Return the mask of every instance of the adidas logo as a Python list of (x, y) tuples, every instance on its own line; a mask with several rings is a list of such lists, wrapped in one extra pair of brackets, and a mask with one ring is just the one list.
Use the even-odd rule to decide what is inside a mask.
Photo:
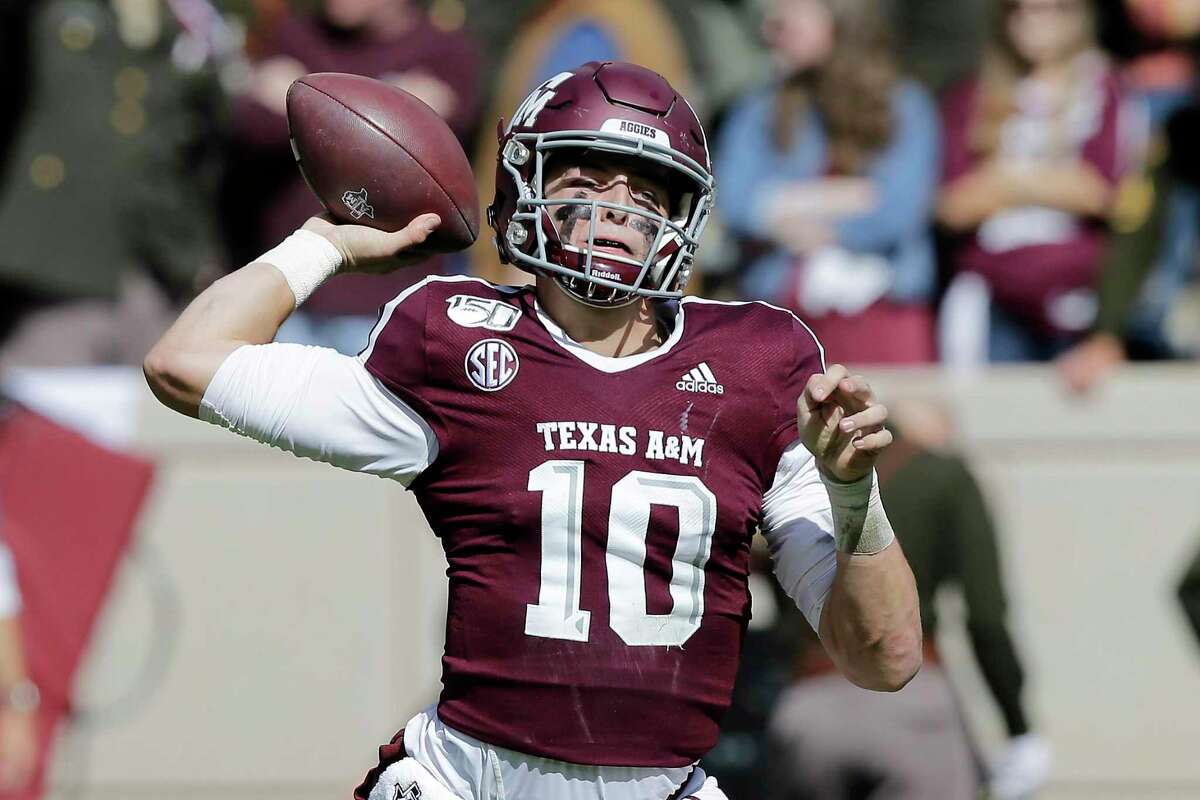
[(686, 391), (720, 395), (724, 393), (724, 387), (718, 382), (706, 362), (701, 362), (698, 366), (692, 369), (677, 382), (676, 388), (682, 391)]

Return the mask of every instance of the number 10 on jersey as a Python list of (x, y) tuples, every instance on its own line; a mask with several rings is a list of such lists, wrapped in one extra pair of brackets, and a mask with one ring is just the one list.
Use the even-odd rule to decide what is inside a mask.
[[(717, 513), (715, 497), (697, 477), (632, 471), (614, 484), (611, 495), (606, 562), (611, 627), (628, 646), (681, 646), (699, 629), (704, 610), (705, 565), (709, 558)], [(587, 642), (589, 637), (591, 612), (580, 608), (583, 500), (585, 461), (551, 460), (530, 471), (528, 490), (542, 493), (541, 522), (541, 571), (538, 603), (527, 605), (525, 633), (532, 636)], [(647, 613), (645, 563), (652, 504), (678, 509), (678, 537), (673, 556), (669, 590), (673, 606), (668, 614)]]

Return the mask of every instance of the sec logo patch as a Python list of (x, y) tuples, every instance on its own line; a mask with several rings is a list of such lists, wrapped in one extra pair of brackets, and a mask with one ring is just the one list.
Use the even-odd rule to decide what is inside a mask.
[(510, 383), (516, 375), (519, 368), (519, 360), (515, 351), (508, 342), (498, 339), (485, 339), (474, 344), (467, 353), (465, 360), (465, 369), (468, 377), (472, 384), (483, 391), (492, 392), (502, 389)]

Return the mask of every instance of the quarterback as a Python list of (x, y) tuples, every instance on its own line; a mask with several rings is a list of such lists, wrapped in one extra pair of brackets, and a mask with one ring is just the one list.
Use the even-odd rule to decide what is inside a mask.
[(389, 301), (360, 356), (272, 341), (279, 324), (325, 279), (337, 273), (391, 270), (441, 222), (426, 214), (394, 234), (316, 218), (257, 261), (215, 283), (191, 304), (145, 359), (152, 391), (171, 408), (310, 459), (395, 480), (414, 493), (448, 559), (449, 594), (440, 702), (408, 721), (354, 795), (361, 800), (657, 800), (725, 797), (696, 764), (713, 745), (731, 693), (750, 607), (747, 568), (752, 536), (761, 530), (773, 552), (776, 574), (848, 679), (868, 689), (898, 691), (920, 668), (921, 636), (914, 580), (878, 499), (872, 464), (890, 440), (885, 412), (865, 380), (823, 360), (821, 347), (799, 318), (763, 303), (722, 303), (682, 295), (715, 193), (705, 133), (687, 102), (658, 74), (632, 64), (590, 63), (553, 77), (530, 95), (500, 132), (497, 192), (488, 214), (502, 258), (536, 275), (534, 287), (506, 287), (467, 277), (430, 278)]

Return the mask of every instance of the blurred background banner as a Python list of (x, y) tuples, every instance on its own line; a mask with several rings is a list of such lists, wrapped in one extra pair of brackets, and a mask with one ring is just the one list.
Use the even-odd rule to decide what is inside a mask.
[[(928, 647), (922, 682), (893, 699), (864, 696), (829, 671), (805, 624), (762, 574), (753, 576), (754, 616), (734, 706), (707, 764), (733, 800), (898, 797), (1192, 798), (1200, 796), (1200, 598), (1200, 167), (1196, 61), (1200, 39), (1199, 0), (0, 0), (0, 384), (8, 396), (0, 420), (0, 530), (14, 563), (11, 603), (0, 602), (0, 797), (39, 795), (38, 759), (50, 752), (48, 797), (236, 799), (345, 797), (400, 721), (435, 697), (444, 599), (441, 553), (410, 499), (392, 485), (291, 460), (170, 416), (152, 403), (138, 367), (149, 346), (199, 290), (273, 246), (319, 208), (293, 164), (283, 104), (288, 84), (307, 71), (350, 71), (392, 82), (420, 97), (445, 118), (472, 158), (484, 206), (494, 193), (496, 126), (539, 81), (588, 59), (630, 59), (657, 70), (685, 92), (706, 123), (719, 191), (689, 290), (720, 299), (764, 300), (793, 310), (820, 334), (828, 357), (875, 376), (901, 439), (880, 470), (883, 493), (920, 584)], [(386, 276), (338, 276), (281, 329), (280, 339), (359, 352), (382, 304), (424, 275), (464, 273), (522, 283), (528, 276), (499, 264), (487, 231), (475, 248)], [(853, 725), (883, 738), (893, 758), (869, 761), (836, 745)]]
[(129, 546), (135, 522), (149, 489), (153, 470), (149, 462), (107, 450), (33, 412), (5, 399), (0, 409), (0, 504), (3, 511), (3, 542), (15, 562), (21, 600), (19, 629), (29, 678), (36, 682), (42, 698), (36, 716), (39, 759), (29, 786), (24, 790), (0, 795), (33, 799), (41, 794), (46, 759), (54, 755), (53, 745), (60, 723), (75, 711), (73, 697), (75, 676), (120, 560)]

